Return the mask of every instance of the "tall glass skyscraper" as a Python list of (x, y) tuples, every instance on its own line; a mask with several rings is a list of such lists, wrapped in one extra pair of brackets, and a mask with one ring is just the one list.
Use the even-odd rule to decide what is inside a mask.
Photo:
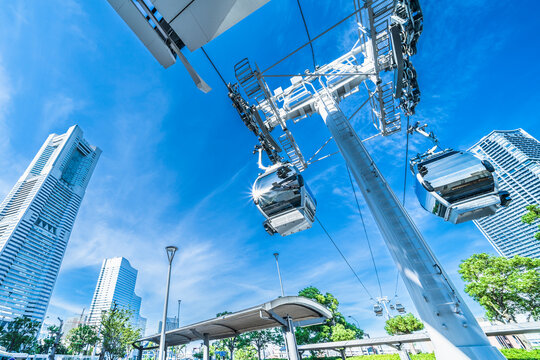
[(521, 217), (526, 211), (525, 206), (533, 204), (540, 204), (540, 142), (521, 129), (505, 131), (493, 131), (471, 147), (470, 151), (491, 162), (497, 171), (500, 188), (509, 192), (513, 200), (508, 207), (499, 209), (495, 215), (473, 221), (489, 241), (502, 256), (511, 257), (518, 255), (536, 258), (540, 258), (540, 241), (536, 240), (534, 235), (538, 230), (538, 226), (521, 223)]
[(102, 312), (107, 311), (116, 303), (119, 306), (132, 312), (132, 322), (133, 326), (140, 328), (144, 334), (146, 323), (146, 319), (140, 316), (141, 297), (135, 295), (135, 287), (138, 271), (131, 266), (128, 260), (122, 257), (117, 257), (103, 260), (101, 269), (95, 291), (93, 297), (87, 322), (89, 325), (98, 326), (101, 320)]
[(100, 149), (91, 145), (84, 139), (82, 130), (77, 126), (72, 126), (64, 135), (51, 134), (47, 139), (27, 169), (0, 205), (0, 322), (10, 321), (19, 316), (27, 316), (33, 320), (42, 321), (45, 314), (76, 216), (91, 176), (101, 153)]

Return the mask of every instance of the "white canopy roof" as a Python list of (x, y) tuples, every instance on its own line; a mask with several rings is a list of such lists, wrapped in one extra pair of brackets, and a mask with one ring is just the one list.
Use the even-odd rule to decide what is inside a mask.
[[(184, 344), (203, 339), (204, 334), (208, 334), (209, 339), (213, 340), (233, 337), (241, 333), (277, 327), (286, 325), (285, 320), (287, 316), (291, 318), (295, 326), (304, 326), (322, 323), (332, 316), (330, 311), (319, 303), (307, 298), (296, 296), (289, 296), (279, 298), (263, 304), (230, 314), (196, 323), (166, 332), (166, 346), (172, 346)], [(138, 340), (137, 343), (149, 341), (156, 343), (160, 343), (160, 334), (155, 334)]]

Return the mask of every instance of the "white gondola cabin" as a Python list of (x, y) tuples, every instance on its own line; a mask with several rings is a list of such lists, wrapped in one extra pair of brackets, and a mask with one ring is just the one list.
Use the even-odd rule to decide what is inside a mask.
[(380, 304), (376, 304), (373, 306), (373, 310), (376, 316), (383, 316), (383, 308)]
[(473, 153), (448, 149), (437, 153), (421, 155), (411, 161), (411, 170), (416, 177), (416, 195), (423, 208), (440, 217), (455, 224), (488, 216), (493, 215), (499, 207), (508, 205), (512, 201), (508, 192), (498, 190), (497, 178), (494, 168), (488, 161), (479, 159)]
[(272, 235), (276, 233), (285, 236), (304, 230), (311, 228), (314, 221), (316, 206), (316, 202), (313, 195), (305, 183), (303, 177), (295, 167), (287, 163), (281, 163), (271, 166), (262, 174), (257, 179), (253, 185), (252, 192), (252, 197), (260, 212), (264, 215), (267, 220), (263, 224), (265, 230)]

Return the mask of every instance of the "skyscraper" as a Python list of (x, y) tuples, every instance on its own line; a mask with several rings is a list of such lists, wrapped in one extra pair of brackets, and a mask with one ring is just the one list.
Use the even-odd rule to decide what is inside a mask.
[(521, 223), (521, 217), (526, 211), (525, 206), (533, 204), (540, 204), (540, 142), (521, 129), (504, 131), (493, 131), (470, 148), (472, 152), (489, 161), (497, 171), (500, 188), (509, 192), (513, 200), (508, 207), (499, 209), (495, 215), (473, 221), (489, 241), (502, 256), (510, 257), (518, 255), (536, 258), (540, 258), (540, 241), (536, 240), (534, 235), (538, 230), (537, 226)]
[(100, 155), (101, 149), (91, 145), (84, 139), (82, 130), (77, 126), (72, 126), (64, 135), (51, 134), (47, 139), (27, 169), (0, 205), (0, 322), (10, 321), (19, 316), (27, 316), (34, 320), (42, 321), (44, 317), (76, 216), (89, 181)]
[(146, 323), (146, 319), (140, 316), (141, 298), (135, 294), (135, 287), (138, 271), (131, 266), (128, 260), (122, 257), (115, 257), (117, 258), (105, 259), (103, 262), (90, 308), (90, 312), (88, 318), (88, 325), (98, 326), (103, 312), (109, 310), (115, 302), (119, 307), (132, 311), (132, 324), (141, 329), (144, 334)]

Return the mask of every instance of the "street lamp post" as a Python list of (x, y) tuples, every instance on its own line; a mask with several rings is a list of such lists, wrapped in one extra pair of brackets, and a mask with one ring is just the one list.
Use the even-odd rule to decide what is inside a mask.
[(179, 327), (180, 321), (179, 315), (180, 313), (180, 308), (182, 299), (181, 301), (179, 298), (178, 302), (178, 306), (177, 319), (177, 327)]
[(169, 246), (165, 247), (169, 263), (168, 268), (167, 282), (163, 314), (162, 322), (161, 333), (159, 348), (159, 360), (165, 360), (166, 350), (165, 343), (166, 321), (168, 309), (168, 304), (170, 283), (171, 269), (172, 261), (174, 257), (175, 253), (178, 249), (176, 246)]
[(283, 286), (282, 279), (280, 271), (278, 259), (279, 255), (279, 253), (277, 252), (273, 254), (275, 258), (276, 262), (277, 270), (280, 284), (281, 292), (281, 296), (284, 297), (284, 291)]

